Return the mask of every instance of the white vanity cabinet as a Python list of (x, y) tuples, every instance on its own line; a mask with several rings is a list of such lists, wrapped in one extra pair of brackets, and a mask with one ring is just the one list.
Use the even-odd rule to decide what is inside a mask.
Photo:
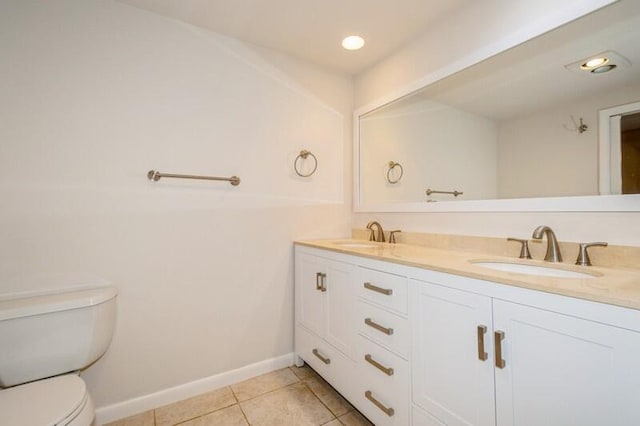
[(305, 253), (297, 253), (295, 268), (296, 298), (296, 322), (327, 342), (348, 357), (352, 357), (353, 347), (355, 344), (354, 305), (354, 279), (355, 265), (336, 261)]
[[(359, 265), (358, 258), (296, 245), (295, 258), (295, 319), (295, 353), (309, 364), (373, 422), (380, 426), (405, 426), (410, 424), (409, 369), (408, 355), (410, 334), (407, 313), (408, 297), (408, 286), (406, 277)], [(373, 261), (373, 265), (385, 267), (385, 263)]]
[[(409, 405), (409, 367), (410, 329), (407, 315), (408, 295), (408, 284), (406, 276), (386, 272), (381, 270), (360, 266), (358, 270), (356, 286), (358, 293), (358, 299), (356, 303), (356, 318), (359, 334), (356, 350), (357, 372), (358, 379), (353, 404), (375, 424), (381, 426), (397, 426), (408, 425), (410, 421)], [(385, 265), (378, 263), (377, 267)]]
[(495, 425), (494, 394), (494, 376), (492, 336), (492, 305), (489, 297), (413, 280), (411, 286), (411, 295), (413, 319), (412, 342), (412, 389), (413, 403), (426, 411), (446, 425)]
[(296, 246), (295, 273), (296, 309), (296, 354), (316, 370), (376, 425), (395, 426), (477, 425), (482, 426), (565, 426), (640, 425), (640, 311), (404, 265), (304, 246)]
[(640, 333), (586, 319), (425, 282), (413, 281), (411, 291), (415, 316), (412, 340), (412, 387), (413, 403), (434, 417), (418, 423), (414, 415), (414, 424), (437, 425), (435, 419), (446, 425), (552, 426), (621, 425), (640, 425)]
[(354, 319), (355, 312), (354, 307), (355, 302), (354, 279), (356, 268), (353, 264), (339, 261), (322, 256), (323, 252), (296, 247), (295, 268), (295, 352), (299, 356), (344, 396), (348, 399), (353, 399), (355, 388), (353, 377), (356, 367), (353, 355), (357, 335)]
[(523, 425), (575, 426), (598, 425), (640, 425), (640, 333), (558, 313), (498, 300), (493, 300), (494, 335), (503, 333), (501, 344), (502, 351), (501, 358), (504, 362), (504, 367), (495, 369), (497, 422), (500, 426)]

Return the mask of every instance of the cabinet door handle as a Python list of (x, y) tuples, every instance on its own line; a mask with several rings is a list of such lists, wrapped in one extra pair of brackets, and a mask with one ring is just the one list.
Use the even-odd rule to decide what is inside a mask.
[(393, 328), (387, 328), (375, 322), (370, 318), (366, 318), (364, 321), (366, 325), (367, 325), (387, 335), (392, 335), (394, 331)]
[(394, 369), (390, 367), (386, 367), (381, 364), (372, 358), (372, 355), (368, 354), (366, 354), (364, 358), (366, 361), (384, 373), (389, 376), (392, 376), (394, 373)]
[(326, 275), (325, 273), (317, 272), (316, 275), (316, 289), (321, 291), (322, 292), (326, 292), (326, 290), (327, 290), (325, 281)]
[(320, 359), (323, 363), (327, 365), (331, 362), (330, 358), (325, 357), (319, 353), (318, 349), (313, 349), (312, 352), (316, 357)]
[(504, 332), (499, 330), (494, 332), (495, 354), (495, 367), (502, 369), (505, 367), (506, 363), (502, 356), (502, 341), (504, 338)]
[(364, 288), (372, 291), (380, 293), (386, 295), (390, 295), (394, 294), (392, 289), (385, 289), (374, 285), (369, 282), (364, 282)]
[(395, 414), (395, 410), (393, 408), (384, 406), (381, 402), (380, 402), (373, 396), (371, 391), (367, 390), (365, 393), (365, 397), (371, 402), (388, 416), (391, 417)]
[(488, 328), (484, 325), (477, 325), (477, 335), (478, 355), (478, 359), (482, 361), (486, 361), (488, 359), (488, 355), (485, 351), (484, 337)]

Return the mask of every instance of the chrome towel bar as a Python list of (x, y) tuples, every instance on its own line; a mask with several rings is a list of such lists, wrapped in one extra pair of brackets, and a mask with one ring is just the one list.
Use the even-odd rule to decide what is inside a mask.
[(231, 185), (236, 186), (240, 184), (240, 178), (236, 176), (226, 177), (203, 176), (195, 175), (173, 174), (167, 173), (163, 173), (154, 170), (150, 170), (147, 174), (148, 179), (153, 181), (157, 181), (164, 177), (170, 178), (191, 179), (204, 180), (223, 181), (227, 181), (231, 183)]
[(439, 194), (450, 194), (455, 196), (453, 197), (456, 197), (460, 195), (463, 195), (463, 192), (455, 190), (453, 191), (441, 191), (437, 190), (427, 189), (426, 191), (426, 195)]

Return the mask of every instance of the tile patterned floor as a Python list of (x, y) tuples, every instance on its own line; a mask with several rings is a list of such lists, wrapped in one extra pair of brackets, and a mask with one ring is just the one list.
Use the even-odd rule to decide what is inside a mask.
[(373, 425), (352, 406), (307, 365), (303, 367), (290, 367), (260, 376), (223, 388), (110, 423), (106, 426), (246, 426), (321, 426), (368, 426)]

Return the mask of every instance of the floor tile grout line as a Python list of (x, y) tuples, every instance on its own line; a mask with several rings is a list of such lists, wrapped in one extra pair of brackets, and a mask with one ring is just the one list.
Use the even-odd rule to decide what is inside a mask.
[[(241, 402), (246, 402), (267, 394), (277, 391), (301, 382), (301, 381), (296, 375), (297, 382), (277, 388), (262, 394), (253, 397), (243, 401), (239, 400), (231, 385), (216, 389), (214, 391), (222, 389), (228, 387), (235, 401), (233, 404), (210, 411), (201, 414), (191, 418), (186, 419), (172, 425), (170, 426), (177, 426), (185, 423), (208, 415), (230, 407), (234, 405), (238, 405), (242, 412)], [(154, 409), (154, 425), (156, 425), (155, 412), (156, 409)], [(291, 372), (293, 373), (295, 377), (295, 373)], [(249, 424), (248, 419), (246, 419)], [(196, 395), (196, 397), (200, 395)], [(244, 416), (244, 410), (243, 413)]]
[[(196, 419), (200, 418), (219, 411), (223, 410), (232, 406), (238, 404), (237, 398), (233, 394), (233, 392), (229, 385), (225, 387), (229, 387), (233, 397), (234, 397), (235, 403), (209, 411), (203, 413), (191, 418), (180, 421), (171, 425), (172, 426), (177, 426)], [(223, 387), (214, 390), (209, 392), (214, 392), (225, 388)], [(155, 408), (154, 411), (154, 425), (156, 424), (155, 417)], [(194, 398), (207, 393), (208, 392), (195, 396)]]
[(318, 374), (317, 377), (324, 382), (347, 402), (351, 408), (350, 410), (344, 413), (339, 416), (334, 413), (315, 393), (312, 388), (307, 385), (307, 380), (317, 378), (312, 376), (302, 381), (305, 385), (317, 399), (319, 399), (322, 404), (334, 415), (335, 419), (339, 421), (342, 425), (346, 425), (340, 419), (340, 417), (343, 417), (351, 413), (356, 412), (362, 416), (374, 426), (373, 423), (356, 408), (352, 405), (350, 401), (345, 398), (328, 382)]
[(228, 386), (230, 389), (233, 396), (237, 403), (241, 402), (239, 400), (239, 399), (236, 394), (234, 390), (233, 389), (233, 385), (235, 384), (232, 384)]
[(356, 410), (349, 401), (345, 398), (312, 368), (307, 367), (312, 370), (315, 375), (311, 375), (305, 378), (300, 380), (305, 386), (320, 402), (334, 417), (335, 420), (338, 420), (339, 423), (344, 424), (340, 420), (338, 415), (335, 414), (322, 400), (313, 390), (306, 382), (315, 379), (319, 379), (331, 387), (332, 391), (333, 390), (351, 406), (351, 409), (346, 412), (342, 414), (342, 416), (346, 415)]
[(335, 414), (313, 391), (308, 385), (307, 383), (303, 381), (304, 386), (308, 389), (311, 394), (324, 406), (333, 417), (332, 421), (339, 418), (335, 415)]
[[(256, 398), (265, 394), (273, 392), (277, 390), (283, 389), (296, 383), (302, 381), (295, 373), (291, 372), (297, 381), (297, 382), (287, 384), (274, 389), (272, 389), (262, 394), (256, 395), (252, 397), (245, 400), (240, 401), (232, 387), (232, 386), (237, 385), (244, 382), (252, 380), (259, 376), (237, 383), (230, 385), (231, 390), (238, 403), (245, 402)], [(274, 372), (286, 370), (290, 370), (290, 367), (286, 367), (279, 370), (275, 370)], [(272, 373), (267, 373), (264, 375), (271, 374)]]
[[(325, 383), (335, 392), (339, 395), (340, 398), (344, 399), (351, 408), (340, 416), (348, 415), (349, 413), (357, 410), (352, 404), (325, 380), (321, 376), (317, 376)], [(306, 382), (309, 380), (315, 379), (315, 377), (309, 377), (308, 379), (303, 381), (306, 387), (310, 390), (312, 394), (318, 398), (323, 405), (338, 419), (339, 416), (332, 411), (313, 390)]]
[[(294, 386), (300, 384), (302, 384), (320, 404), (326, 408), (333, 418), (327, 422), (322, 425), (329, 423), (334, 420), (338, 420), (342, 424), (339, 420), (337, 416), (327, 407), (309, 387), (304, 380), (298, 378), (298, 382), (289, 384), (289, 385), (276, 389), (254, 397), (250, 399), (240, 402), (238, 404), (249, 425), (251, 424), (246, 416), (242, 407), (242, 403), (246, 402), (268, 395)], [(350, 412), (354, 410), (348, 411)]]
[(251, 401), (269, 394), (285, 389), (303, 382), (300, 381), (299, 382), (293, 383), (290, 384), (276, 389), (271, 390), (262, 394), (258, 395), (255, 396), (246, 400), (240, 401), (239, 400), (238, 404), (246, 403), (245, 402)]
[[(204, 413), (188, 419), (179, 422), (172, 425), (173, 426), (177, 426), (185, 423), (208, 415), (233, 406), (234, 405), (238, 405), (242, 412), (241, 402), (245, 402), (259, 397), (275, 391), (280, 390), (297, 383), (302, 381), (292, 372), (297, 380), (297, 382), (274, 389), (270, 391), (253, 397), (243, 401), (240, 401), (232, 387), (234, 384), (216, 389), (211, 392), (216, 391), (228, 387), (235, 401), (233, 404), (210, 411)], [(286, 367), (280, 370), (274, 370), (277, 371), (281, 371), (290, 368)], [(154, 425), (156, 424), (155, 419), (155, 408), (154, 411)], [(250, 425), (246, 416), (243, 410), (243, 414)], [(199, 395), (194, 396), (198, 397)]]
[(247, 424), (247, 425), (251, 426), (251, 423), (248, 418), (244, 410), (240, 404), (239, 402), (238, 404), (237, 404), (240, 409), (243, 416), (244, 417)]
[[(289, 370), (292, 374), (296, 381), (279, 387), (258, 395), (252, 397), (242, 401), (239, 400), (232, 386), (239, 383), (233, 384), (216, 389), (211, 392), (223, 389), (226, 387), (230, 390), (231, 394), (235, 401), (233, 404), (218, 408), (181, 421), (177, 423), (174, 423), (170, 426), (177, 426), (228, 408), (238, 405), (247, 423), (251, 425), (242, 407), (242, 403), (251, 401), (257, 398), (280, 391), (298, 384), (302, 384), (329, 412), (335, 418), (329, 421), (340, 420), (333, 412), (315, 393), (306, 383), (308, 380), (319, 379), (326, 382), (316, 371), (309, 367), (308, 368), (313, 372), (304, 378), (299, 377), (292, 369), (292, 367), (301, 368), (293, 365), (276, 371)], [(153, 416), (153, 425), (158, 426), (157, 415), (157, 409), (164, 407), (162, 406), (151, 409)], [(344, 415), (354, 410), (350, 410), (342, 415)], [(193, 397), (203, 395), (201, 394)]]
[(314, 373), (307, 373), (307, 376), (305, 377), (300, 377), (297, 372), (293, 369), (296, 368), (301, 369), (304, 367), (296, 367), (295, 365), (291, 365), (293, 366), (288, 367), (298, 379), (298, 380), (302, 381), (305, 380), (314, 374), (318, 375), (317, 374), (314, 370), (309, 367), (308, 368)]
[(218, 409), (217, 409), (202, 414), (179, 422), (172, 425), (170, 426), (176, 426), (192, 421), (196, 419), (201, 418), (206, 416), (220, 411), (234, 406), (235, 405), (240, 405), (238, 404), (240, 403), (236, 402), (232, 404)]

